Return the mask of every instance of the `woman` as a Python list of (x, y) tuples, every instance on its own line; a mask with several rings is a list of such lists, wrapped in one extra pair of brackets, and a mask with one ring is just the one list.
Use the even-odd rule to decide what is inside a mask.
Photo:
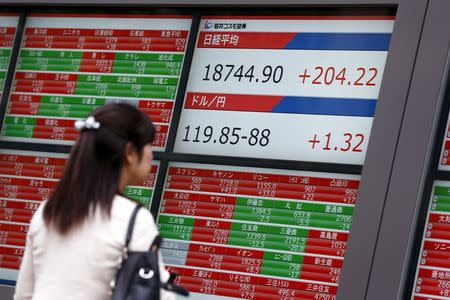
[[(155, 127), (146, 115), (128, 104), (119, 103), (106, 105), (95, 110), (87, 120), (76, 122), (76, 127), (82, 132), (71, 151), (71, 155), (59, 184), (50, 199), (42, 204), (33, 216), (27, 236), (26, 246), (17, 283), (14, 299), (53, 300), (71, 299), (78, 300), (101, 300), (110, 298), (110, 282), (115, 276), (124, 244), (129, 220), (136, 203), (120, 195), (127, 185), (134, 185), (142, 183), (150, 170), (153, 156), (151, 144), (155, 137)], [(158, 233), (152, 216), (148, 210), (140, 209), (137, 216), (129, 251), (147, 251)], [(170, 276), (161, 263), (161, 281), (166, 282)], [(161, 298), (168, 298), (162, 290)]]

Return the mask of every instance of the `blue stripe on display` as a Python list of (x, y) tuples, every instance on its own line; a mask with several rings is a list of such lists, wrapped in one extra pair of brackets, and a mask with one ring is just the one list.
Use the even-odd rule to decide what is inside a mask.
[(0, 279), (0, 285), (7, 285), (14, 286), (16, 285), (16, 281), (10, 280), (8, 280)]
[(388, 51), (391, 35), (390, 33), (298, 33), (285, 47), (285, 49), (319, 50), (343, 50), (366, 51)]
[(284, 97), (274, 108), (271, 112), (280, 113), (307, 114), (322, 115), (350, 116), (367, 117), (373, 117), (375, 112), (376, 104), (376, 99), (359, 99), (337, 98), (302, 97)]

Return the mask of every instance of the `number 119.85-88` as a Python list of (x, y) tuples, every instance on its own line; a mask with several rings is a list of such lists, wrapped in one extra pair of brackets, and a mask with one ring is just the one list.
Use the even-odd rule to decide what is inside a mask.
[(270, 129), (262, 129), (256, 128), (248, 129), (237, 127), (227, 127), (215, 128), (210, 125), (204, 127), (200, 126), (194, 127), (190, 125), (184, 127), (184, 135), (183, 142), (204, 143), (216, 143), (233, 145), (246, 143), (251, 146), (257, 146), (264, 147), (270, 144)]

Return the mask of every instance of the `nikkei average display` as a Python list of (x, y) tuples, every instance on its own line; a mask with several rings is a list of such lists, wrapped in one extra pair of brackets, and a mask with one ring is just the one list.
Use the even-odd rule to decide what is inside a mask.
[(388, 16), (221, 16), (204, 16), (201, 22), (175, 145), (175, 152), (260, 158), (269, 158), (353, 164), (363, 164), (395, 18)]
[[(25, 245), (25, 238), (32, 216), (42, 201), (48, 198), (56, 186), (61, 176), (68, 157), (66, 154), (21, 151), (13, 150), (0, 150), (0, 284), (9, 284), (14, 285), (16, 280)], [(130, 186), (124, 191), (125, 195), (140, 202), (146, 207), (150, 207), (158, 169), (159, 162), (154, 162), (149, 174), (144, 183), (139, 186)]]
[(153, 15), (96, 15), (32, 14), (28, 17), (5, 120), (1, 134), (3, 140), (65, 144), (72, 144), (78, 133), (72, 126), (78, 118), (84, 118), (97, 107), (110, 102), (127, 102), (140, 108), (150, 115), (157, 126), (157, 136), (154, 145), (157, 150), (163, 150), (165, 146), (174, 103), (177, 92), (191, 21), (191, 16)]
[(170, 162), (157, 223), (164, 241), (162, 247), (163, 260), (169, 269), (180, 274), (180, 283), (192, 292), (194, 299), (203, 299), (201, 294), (208, 299), (217, 299), (221, 296), (243, 299), (334, 299), (337, 291), (359, 183), (359, 176), (330, 173), (309, 172)]
[(430, 200), (425, 227), (422, 239), (420, 254), (417, 264), (413, 293), (411, 299), (416, 300), (430, 300), (449, 299), (450, 295), (450, 182), (446, 181), (435, 181), (433, 185), (433, 192)]
[(6, 76), (10, 60), (11, 52), (18, 22), (19, 19), (18, 14), (8, 13), (0, 13), (0, 100), (2, 94)]

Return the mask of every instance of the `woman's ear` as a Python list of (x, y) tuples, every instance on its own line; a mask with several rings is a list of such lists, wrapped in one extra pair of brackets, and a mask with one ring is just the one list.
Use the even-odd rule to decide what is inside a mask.
[(133, 163), (135, 159), (136, 155), (136, 151), (134, 146), (133, 146), (131, 142), (128, 142), (125, 147), (125, 152), (124, 163), (127, 165), (129, 165)]

